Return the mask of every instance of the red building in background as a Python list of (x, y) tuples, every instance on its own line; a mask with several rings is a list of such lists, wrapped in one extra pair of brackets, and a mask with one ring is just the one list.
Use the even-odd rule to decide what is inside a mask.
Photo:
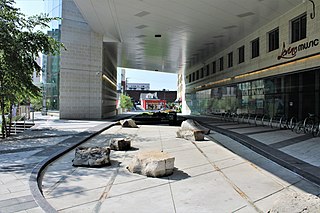
[(142, 107), (146, 110), (160, 110), (166, 108), (166, 100), (159, 99), (157, 95), (157, 92), (153, 93), (141, 93), (140, 96), (140, 102)]

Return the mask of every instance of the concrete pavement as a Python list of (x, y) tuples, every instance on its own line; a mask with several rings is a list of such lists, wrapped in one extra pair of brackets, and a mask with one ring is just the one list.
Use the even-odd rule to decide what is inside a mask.
[[(32, 191), (35, 190), (35, 187), (30, 187), (29, 179), (32, 171), (39, 163), (45, 161), (55, 155), (60, 151), (64, 149), (68, 146), (72, 146), (72, 142), (68, 144), (65, 142), (75, 137), (79, 134), (83, 134), (93, 129), (102, 124), (108, 125), (113, 122), (91, 121), (81, 121), (59, 120), (57, 116), (42, 116), (38, 114), (35, 120), (37, 131), (27, 130), (22, 134), (0, 141), (0, 213), (15, 212), (43, 212), (34, 198)], [(74, 140), (72, 141), (75, 143), (78, 141)]]
[(198, 121), (209, 128), (219, 132), (231, 138), (270, 159), (287, 168), (320, 185), (320, 155), (318, 154), (320, 149), (320, 137), (312, 137), (311, 135), (299, 134), (288, 130), (263, 126), (258, 126), (246, 124), (238, 124), (234, 122), (228, 122), (209, 116), (189, 116)]
[[(247, 148), (233, 140), (216, 132), (209, 135), (210, 139), (202, 142), (189, 141), (175, 137), (176, 127), (161, 125), (155, 126), (143, 125), (136, 129), (131, 129), (114, 126), (106, 130), (102, 134), (87, 141), (84, 145), (89, 146), (99, 145), (103, 146), (107, 145), (111, 138), (120, 137), (132, 137), (134, 150), (126, 152), (113, 152), (111, 157), (113, 161), (111, 167), (95, 168), (72, 167), (71, 162), (74, 156), (73, 151), (51, 164), (44, 175), (42, 184), (45, 198), (52, 206), (60, 212), (173, 212), (267, 212), (280, 195), (297, 191), (302, 191), (318, 195), (320, 190), (318, 186)], [(150, 178), (128, 172), (126, 168), (135, 153), (142, 150), (161, 150), (171, 153), (176, 159), (175, 164), (176, 170), (172, 176), (161, 178)], [(229, 149), (236, 150), (241, 154), (237, 154), (223, 147), (227, 145)]]
[[(194, 142), (175, 138), (176, 127), (162, 125), (154, 126), (144, 125), (137, 129), (129, 129), (116, 126), (107, 129), (100, 134), (88, 140), (84, 145), (106, 145), (112, 137), (127, 136), (132, 138), (135, 150), (126, 152), (112, 152), (112, 167), (92, 168), (72, 167), (73, 150), (51, 163), (45, 172), (41, 183), (45, 199), (54, 209), (63, 212), (208, 212), (266, 212), (280, 195), (296, 191), (305, 192), (320, 196), (320, 187), (297, 174), (255, 152), (233, 139), (215, 131), (203, 142)], [(39, 120), (38, 125), (44, 130), (30, 132), (13, 139), (0, 142), (0, 212), (44, 212), (43, 208), (39, 208), (39, 202), (30, 189), (29, 176), (35, 166), (52, 156), (64, 145), (69, 146), (65, 141), (83, 132), (90, 132), (89, 130), (107, 122), (93, 121), (59, 121), (55, 117), (49, 116)], [(129, 173), (126, 168), (132, 157), (136, 152), (147, 149), (167, 151), (176, 157), (175, 166), (176, 170), (172, 176), (161, 178), (149, 178), (139, 175)], [(280, 149), (285, 148), (287, 137), (281, 133), (275, 143), (282, 145)], [(248, 127), (241, 129), (243, 135), (258, 132), (258, 128), (250, 132)], [(271, 136), (275, 137), (271, 130), (269, 137), (265, 136), (266, 144), (270, 144)], [(229, 126), (231, 129), (238, 130), (240, 126)]]

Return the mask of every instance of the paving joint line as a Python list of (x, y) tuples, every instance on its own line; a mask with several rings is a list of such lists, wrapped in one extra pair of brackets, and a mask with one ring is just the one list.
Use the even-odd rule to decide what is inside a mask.
[(168, 177), (168, 181), (170, 192), (172, 202), (174, 210), (175, 213), (177, 213), (176, 207), (173, 194), (172, 187), (170, 181), (171, 180), (170, 177)]
[(120, 196), (127, 195), (138, 192), (144, 191), (150, 189), (159, 187), (164, 186), (169, 184), (167, 183), (161, 183), (163, 184), (154, 185), (156, 186), (151, 186), (144, 188), (139, 189), (132, 191), (123, 193), (109, 197), (110, 198), (118, 197)]
[[(230, 130), (245, 129), (251, 128), (256, 126), (246, 124), (246, 125), (241, 127), (241, 126), (236, 127), (226, 128), (226, 129)], [(239, 125), (241, 124), (233, 123), (233, 125)], [(219, 126), (221, 125), (216, 125)]]
[(107, 184), (104, 188), (105, 188), (102, 194), (98, 200), (97, 204), (95, 206), (93, 211), (97, 213), (100, 212), (101, 206), (103, 203), (108, 197), (108, 195), (118, 174), (119, 173), (120, 165), (120, 161), (117, 166), (117, 167), (116, 171), (114, 171), (110, 179)]
[(43, 146), (29, 147), (21, 148), (6, 150), (0, 150), (0, 155), (5, 154), (20, 153), (18, 152), (34, 151), (36, 149), (43, 149), (47, 147), (49, 147), (45, 145)]
[(89, 204), (97, 202), (99, 200), (92, 200), (94, 201), (85, 202), (87, 203), (78, 204), (74, 205), (74, 206), (62, 208), (58, 209), (58, 211), (62, 211), (74, 208), (75, 207), (77, 207)]
[(202, 121), (196, 120), (202, 125), (210, 129), (226, 136), (236, 141), (263, 156), (288, 169), (310, 181), (320, 186), (320, 168), (310, 164), (292, 156), (263, 143), (240, 133), (234, 132), (221, 128), (212, 125), (208, 125)]
[(71, 171), (64, 175), (62, 175), (62, 177), (54, 184), (50, 187), (48, 189), (46, 192), (47, 195), (50, 195), (51, 192), (62, 183), (67, 179), (67, 175), (70, 175), (74, 173), (77, 169), (78, 168), (73, 168)]
[(242, 133), (245, 135), (250, 136), (248, 135), (260, 134), (273, 132), (284, 131), (283, 129), (265, 129), (267, 130), (255, 131), (257, 132)]
[[(34, 167), (31, 173), (29, 180), (29, 187), (32, 195), (35, 201), (39, 207), (43, 210), (48, 213), (55, 213), (58, 211), (52, 207), (44, 197), (42, 192), (41, 181), (43, 177), (43, 172), (48, 165), (64, 154), (70, 151), (81, 144), (94, 137), (98, 135), (107, 129), (117, 124), (117, 122), (111, 122), (109, 123), (103, 123), (98, 125), (91, 128), (85, 132), (81, 132), (61, 142), (61, 143), (67, 141), (66, 146), (60, 149), (56, 152), (39, 163)], [(72, 144), (70, 140), (75, 140)]]
[(201, 150), (194, 141), (191, 141), (191, 142), (199, 151), (213, 167), (217, 171), (221, 174), (224, 178), (232, 187), (239, 195), (243, 198), (258, 212), (263, 213), (263, 211), (261, 211), (247, 195), (234, 183), (228, 178), (226, 174), (213, 162), (209, 159), (207, 155)]
[(78, 133), (73, 133), (75, 134), (70, 134), (54, 135), (50, 135), (38, 136), (40, 135), (36, 136), (33, 136), (21, 138), (9, 138), (4, 141), (7, 142), (15, 142), (23, 140), (38, 139), (48, 138), (59, 137), (73, 136), (77, 134)]
[(274, 143), (270, 145), (272, 148), (279, 149), (284, 148), (284, 147), (299, 143), (300, 143), (313, 138), (312, 136), (308, 135), (303, 135), (299, 136), (285, 140)]

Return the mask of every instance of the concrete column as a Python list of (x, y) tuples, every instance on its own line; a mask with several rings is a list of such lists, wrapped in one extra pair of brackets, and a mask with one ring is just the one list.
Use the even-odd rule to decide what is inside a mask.
[[(110, 101), (110, 98), (103, 98), (104, 94), (108, 91), (114, 94), (116, 89), (110, 82), (106, 83), (104, 76), (108, 76), (114, 83), (117, 80), (108, 75), (108, 70), (114, 70), (116, 64), (112, 63), (104, 63), (104, 50), (103, 35), (93, 32), (81, 14), (73, 1), (62, 1), (62, 13), (61, 40), (64, 44), (67, 50), (62, 50), (61, 54), (60, 77), (60, 118), (67, 119), (100, 119), (107, 116), (115, 115), (115, 100), (108, 105), (107, 101)], [(109, 109), (103, 109), (107, 104)], [(103, 66), (110, 66), (110, 69)]]

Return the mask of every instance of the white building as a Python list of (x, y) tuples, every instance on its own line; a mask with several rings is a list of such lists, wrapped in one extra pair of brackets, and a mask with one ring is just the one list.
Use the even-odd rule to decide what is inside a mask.
[(150, 84), (148, 83), (127, 83), (127, 90), (150, 90)]

